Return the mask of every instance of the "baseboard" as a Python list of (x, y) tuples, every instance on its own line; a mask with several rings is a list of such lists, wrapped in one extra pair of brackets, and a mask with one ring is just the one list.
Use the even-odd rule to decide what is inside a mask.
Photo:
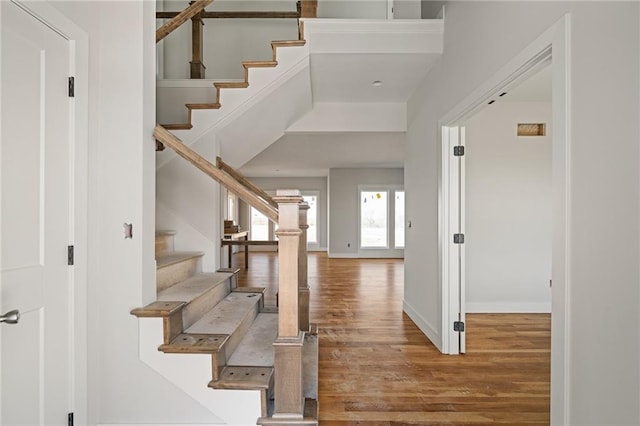
[(334, 253), (328, 252), (328, 258), (344, 258), (367, 259), (403, 259), (405, 255), (392, 255), (372, 253), (371, 254), (361, 253)]
[(403, 302), (403, 310), (416, 325), (436, 347), (442, 353), (442, 340), (439, 331), (435, 328), (423, 317), (405, 300)]
[(466, 313), (551, 313), (551, 302), (538, 302), (534, 303), (520, 302), (466, 302)]

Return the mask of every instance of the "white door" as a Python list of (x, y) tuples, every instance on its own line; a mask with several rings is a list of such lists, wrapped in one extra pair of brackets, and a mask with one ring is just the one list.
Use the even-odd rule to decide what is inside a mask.
[(71, 276), (67, 253), (73, 219), (70, 192), (70, 172), (71, 102), (68, 96), (68, 81), (70, 65), (70, 42), (47, 25), (12, 2), (1, 1), (1, 41), (0, 126), (1, 192), (0, 313), (18, 309), (20, 317), (16, 324), (0, 323), (0, 425), (66, 425), (72, 402), (72, 335)]
[(442, 266), (443, 288), (443, 352), (450, 354), (466, 353), (465, 315), (465, 246), (464, 242), (465, 230), (464, 204), (465, 198), (465, 157), (464, 153), (465, 139), (465, 128), (456, 126), (442, 128), (443, 146), (442, 166), (443, 170), (443, 214), (441, 227), (443, 241)]

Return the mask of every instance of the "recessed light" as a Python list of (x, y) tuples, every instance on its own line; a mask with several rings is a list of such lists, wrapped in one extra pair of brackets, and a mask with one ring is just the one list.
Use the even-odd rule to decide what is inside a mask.
[(382, 86), (382, 81), (378, 80), (376, 80), (372, 82), (372, 84), (374, 87), (378, 87)]

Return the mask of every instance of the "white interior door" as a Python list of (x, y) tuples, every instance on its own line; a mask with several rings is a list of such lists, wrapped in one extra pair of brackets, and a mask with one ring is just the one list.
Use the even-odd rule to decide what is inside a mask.
[(465, 135), (465, 127), (453, 126), (442, 127), (443, 148), (442, 163), (443, 172), (442, 177), (442, 215), (440, 228), (442, 232), (443, 249), (442, 254), (443, 304), (443, 353), (456, 354), (464, 353), (466, 349), (465, 318), (465, 247), (464, 243), (465, 229), (464, 203), (465, 197), (465, 157), (464, 153)]
[(0, 425), (64, 425), (72, 405), (72, 333), (71, 276), (67, 255), (72, 223), (70, 156), (71, 114), (68, 88), (71, 48), (69, 41), (14, 3), (2, 1), (1, 6), (1, 116), (0, 121), (1, 197), (0, 307), (1, 314), (14, 309), (21, 313), (17, 324), (0, 323)]

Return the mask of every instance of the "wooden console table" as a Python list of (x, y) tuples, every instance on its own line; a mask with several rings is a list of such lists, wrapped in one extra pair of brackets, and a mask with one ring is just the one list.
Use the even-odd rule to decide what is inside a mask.
[(241, 232), (230, 234), (224, 234), (224, 238), (221, 241), (221, 247), (228, 246), (228, 267), (231, 268), (232, 262), (232, 258), (233, 246), (244, 246), (245, 254), (245, 269), (248, 269), (248, 255), (249, 251), (248, 249), (250, 245), (263, 246), (277, 246), (279, 241), (273, 241), (255, 240), (257, 241), (248, 240), (248, 231)]

